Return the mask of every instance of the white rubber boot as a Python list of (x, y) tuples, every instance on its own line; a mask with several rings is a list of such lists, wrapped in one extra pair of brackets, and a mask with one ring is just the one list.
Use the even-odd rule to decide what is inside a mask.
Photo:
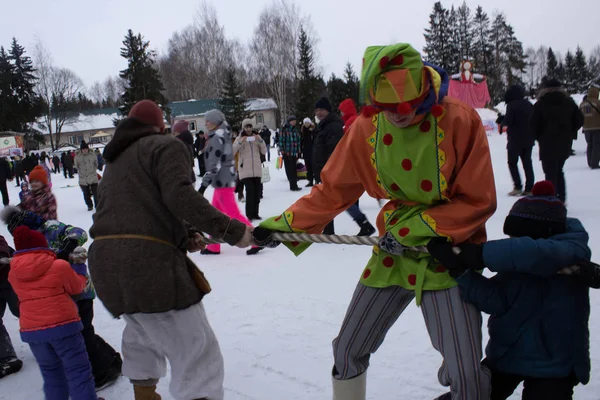
[(366, 372), (352, 379), (344, 380), (339, 380), (332, 377), (333, 389), (333, 400), (366, 400)]

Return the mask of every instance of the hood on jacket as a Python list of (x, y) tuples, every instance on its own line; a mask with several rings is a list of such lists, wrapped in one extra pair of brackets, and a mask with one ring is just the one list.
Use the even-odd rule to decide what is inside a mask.
[(547, 88), (541, 90), (539, 96), (539, 101), (544, 102), (555, 105), (564, 105), (572, 101), (570, 97), (563, 88)]
[(599, 100), (600, 90), (598, 87), (593, 86), (588, 90), (588, 94), (587, 95), (589, 100)]
[(357, 111), (355, 103), (352, 99), (348, 98), (348, 99), (343, 100), (340, 104), (338, 108), (343, 114), (342, 119), (346, 122), (352, 117), (357, 115)]
[(508, 88), (508, 89), (505, 94), (505, 100), (506, 104), (507, 104), (514, 101), (520, 100), (525, 98), (525, 88), (520, 85), (513, 85)]
[(191, 133), (191, 132), (186, 130), (178, 135), (176, 138), (191, 146), (193, 146), (194, 142), (194, 139)]
[(24, 282), (33, 281), (38, 279), (45, 274), (51, 268), (53, 263), (56, 259), (56, 256), (54, 252), (48, 248), (40, 248), (38, 249), (29, 249), (25, 251), (16, 252), (11, 262), (11, 274), (14, 278)]
[(160, 132), (156, 132), (155, 127), (144, 123), (135, 118), (128, 117), (121, 121), (116, 128), (113, 138), (106, 146), (102, 155), (108, 164), (114, 161), (130, 146), (138, 140), (144, 137), (162, 133)]

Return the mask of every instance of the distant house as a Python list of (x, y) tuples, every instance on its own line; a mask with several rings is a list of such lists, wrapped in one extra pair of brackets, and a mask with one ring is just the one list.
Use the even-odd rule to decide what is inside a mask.
[[(186, 120), (190, 122), (190, 131), (194, 133), (205, 129), (205, 125), (204, 116), (206, 112), (212, 109), (218, 108), (218, 99), (208, 99), (206, 100), (194, 100), (175, 102), (169, 104), (173, 124), (179, 120)], [(269, 129), (276, 129), (276, 116), (277, 106), (274, 100), (269, 98), (261, 99), (249, 99), (247, 103), (247, 109), (251, 114), (251, 118), (255, 127), (259, 128), (266, 124)]]
[[(83, 140), (91, 144), (106, 144), (111, 140), (115, 131), (114, 120), (122, 118), (120, 111), (116, 108), (99, 109), (87, 110), (73, 116), (73, 118), (64, 125), (61, 132), (59, 147), (68, 145), (78, 147)], [(214, 99), (194, 100), (168, 103), (171, 113), (171, 123), (184, 119), (190, 121), (190, 132), (195, 133), (204, 129), (204, 116), (207, 111), (218, 108), (218, 100)], [(255, 127), (261, 127), (265, 125), (272, 129), (276, 129), (276, 113), (277, 107), (273, 99), (250, 99), (246, 105), (251, 114)], [(41, 119), (32, 126), (44, 135), (46, 147), (50, 147), (50, 136), (47, 129), (43, 124)], [(53, 132), (53, 140), (56, 146), (56, 136)], [(165, 125), (169, 128), (170, 124), (165, 120)], [(53, 125), (52, 132), (57, 130)]]

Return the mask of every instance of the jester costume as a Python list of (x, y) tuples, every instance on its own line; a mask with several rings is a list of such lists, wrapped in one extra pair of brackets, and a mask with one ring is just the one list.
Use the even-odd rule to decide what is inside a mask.
[[(478, 114), (464, 103), (447, 97), (448, 77), (445, 71), (422, 61), (419, 53), (407, 44), (369, 47), (365, 52), (361, 82), (361, 101), (364, 105), (361, 114), (338, 145), (322, 173), (322, 183), (280, 215), (263, 222), (260, 226), (274, 231), (321, 233), (326, 224), (356, 201), (365, 191), (374, 198), (388, 200), (377, 218), (378, 233), (406, 247), (426, 245), (432, 238), (444, 237), (455, 244), (486, 241), (485, 223), (496, 209), (496, 194), (487, 138)], [(333, 371), (334, 399), (364, 400), (367, 370), (370, 355), (380, 346), (389, 328), (413, 299), (421, 306), (433, 346), (443, 355), (445, 361), (438, 376), (441, 384), (451, 388), (444, 399), (483, 400), (489, 398), (489, 375), (481, 368), (481, 318), (479, 312), (461, 299), (455, 282), (442, 265), (427, 254), (407, 250), (400, 254), (390, 254), (376, 245), (355, 292), (339, 335), (334, 341), (335, 365)], [(388, 120), (387, 115), (414, 117), (406, 127), (399, 127)], [(308, 244), (283, 243), (298, 256), (308, 248)]]

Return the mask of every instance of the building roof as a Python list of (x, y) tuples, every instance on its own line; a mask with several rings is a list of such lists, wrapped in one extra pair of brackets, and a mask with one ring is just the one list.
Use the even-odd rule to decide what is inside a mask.
[[(74, 132), (114, 129), (114, 120), (118, 119), (122, 117), (118, 108), (107, 108), (103, 109), (96, 109), (86, 110), (76, 115), (74, 119), (64, 125), (61, 132), (66, 134)], [(218, 108), (218, 99), (206, 99), (204, 100), (195, 100), (172, 102), (168, 104), (172, 117), (183, 117), (202, 116), (208, 111), (212, 109)], [(278, 109), (274, 100), (269, 98), (248, 99), (247, 106), (248, 111), (264, 111)], [(48, 129), (44, 127), (43, 119), (40, 119), (32, 126), (43, 134), (48, 134)], [(56, 127), (52, 126), (52, 131), (56, 132)]]

